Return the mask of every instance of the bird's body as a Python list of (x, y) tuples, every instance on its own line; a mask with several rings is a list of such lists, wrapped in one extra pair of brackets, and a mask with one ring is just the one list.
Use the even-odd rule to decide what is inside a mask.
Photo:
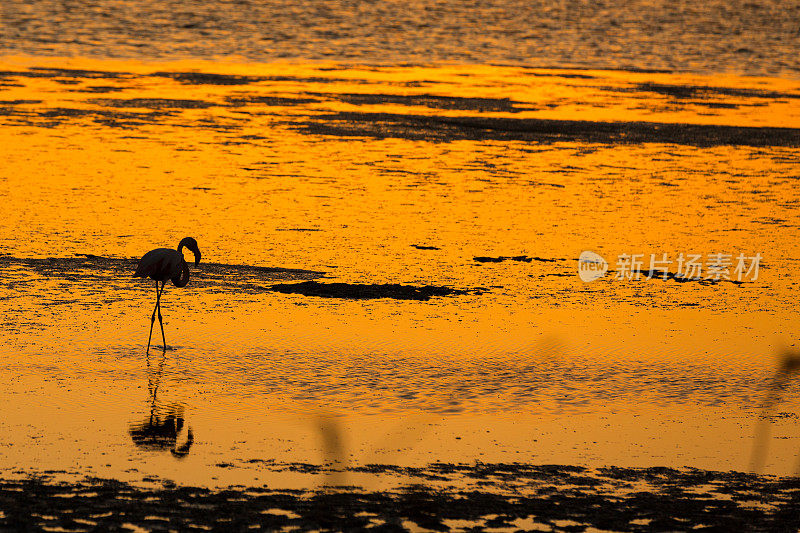
[[(189, 269), (182, 252), (184, 246), (195, 254), (195, 265), (199, 264), (201, 255), (196, 240), (190, 237), (185, 237), (179, 244), (177, 250), (165, 248), (160, 248), (149, 251), (139, 261), (133, 277), (149, 278), (155, 280), (157, 296), (156, 304), (151, 319), (151, 326), (147, 349), (149, 354), (153, 326), (157, 312), (161, 327), (164, 352), (166, 350), (166, 344), (160, 307), (160, 297), (167, 280), (171, 280), (176, 287), (183, 287), (187, 285), (189, 280)], [(161, 287), (157, 286), (161, 281)]]
[(183, 257), (182, 253), (174, 249), (162, 248), (158, 248), (146, 253), (139, 261), (134, 277), (150, 278), (156, 281), (162, 281), (171, 280), (176, 287), (183, 287), (188, 283), (189, 275), (188, 266)]

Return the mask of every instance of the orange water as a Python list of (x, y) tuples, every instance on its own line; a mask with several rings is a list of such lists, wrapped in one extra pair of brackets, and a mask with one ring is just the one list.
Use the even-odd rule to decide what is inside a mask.
[[(444, 460), (516, 460), (546, 463), (692, 466), (747, 470), (758, 413), (782, 348), (795, 346), (797, 334), (798, 151), (794, 146), (649, 142), (589, 141), (567, 137), (528, 140), (427, 138), (400, 133), (373, 113), (420, 117), (660, 123), (790, 128), (800, 123), (800, 82), (782, 79), (478, 66), (361, 67), (330, 63), (148, 62), (5, 57), (0, 85), (2, 232), (0, 236), (0, 311), (6, 331), (0, 352), (5, 418), (0, 425), (0, 466), (27, 470), (47, 468), (136, 479), (153, 473), (192, 483), (218, 484), (275, 480), (248, 460), (416, 463)], [(614, 273), (588, 284), (577, 276), (577, 258), (584, 249), (600, 253), (615, 271), (619, 254), (761, 254), (759, 277), (741, 284), (615, 279)], [(137, 258), (152, 247), (173, 247), (187, 234), (197, 238), (204, 258), (186, 289), (165, 288), (163, 309), (168, 350), (162, 360), (157, 322), (149, 363), (144, 354), (155, 292), (150, 282), (130, 278)], [(140, 449), (131, 442), (128, 425), (147, 417), (152, 401), (147, 382), (159, 384), (158, 406), (181, 405), (196, 440), (186, 459)], [(425, 301), (325, 298), (271, 292), (270, 285), (311, 279), (321, 283), (433, 285), (468, 291)], [(775, 422), (766, 471), (791, 474), (795, 468), (797, 426), (791, 417)], [(229, 76), (192, 84), (187, 71)], [(530, 261), (479, 262), (474, 257), (532, 257)], [(323, 134), (319, 125), (354, 129), (347, 135)], [(670, 88), (694, 87), (691, 97), (664, 94)], [(340, 436), (338, 448), (322, 437), (331, 431)], [(780, 410), (793, 410), (790, 388)], [(253, 266), (286, 268), (279, 272), (252, 271)]]

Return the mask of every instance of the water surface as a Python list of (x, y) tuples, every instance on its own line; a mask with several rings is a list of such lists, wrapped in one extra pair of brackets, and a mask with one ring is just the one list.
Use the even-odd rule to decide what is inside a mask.
[[(746, 471), (762, 404), (777, 366), (779, 349), (796, 343), (797, 203), (800, 82), (779, 78), (486, 66), (359, 66), (331, 63), (152, 62), (8, 57), (0, 71), (3, 231), (0, 237), (0, 312), (6, 332), (0, 357), (6, 413), (0, 457), (7, 468), (95, 474), (137, 481), (156, 475), (198, 485), (275, 482), (307, 487), (307, 479), (261, 461), (426, 464), (441, 459), (628, 466), (681, 466)], [(757, 280), (616, 279), (620, 254), (719, 254), (763, 256)], [(145, 353), (155, 283), (131, 278), (137, 259), (152, 247), (172, 247), (187, 234), (197, 238), (204, 257), (186, 289), (166, 288), (163, 303), (168, 350)], [(790, 387), (775, 414), (767, 472), (794, 472), (796, 428)], [(133, 431), (152, 418), (183, 421), (180, 432), (156, 446), (136, 445)], [(588, 285), (577, 276), (577, 258), (586, 249), (605, 256), (613, 271)]]

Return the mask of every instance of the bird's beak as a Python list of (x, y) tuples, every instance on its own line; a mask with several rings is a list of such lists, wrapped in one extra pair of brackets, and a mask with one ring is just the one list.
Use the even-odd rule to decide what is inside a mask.
[(196, 248), (192, 250), (195, 256), (195, 264), (196, 266), (199, 265), (201, 257), (201, 252), (200, 254), (199, 248)]

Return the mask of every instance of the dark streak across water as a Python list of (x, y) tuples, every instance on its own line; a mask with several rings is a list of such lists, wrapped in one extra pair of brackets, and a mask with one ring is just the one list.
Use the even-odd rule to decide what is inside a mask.
[[(738, 88), (706, 86), (690, 85), (682, 85), (651, 83), (643, 83), (635, 86), (634, 91), (651, 92), (682, 99), (689, 98), (706, 97), (712, 95), (716, 95), (749, 98), (774, 99), (795, 99), (800, 98), (800, 94), (765, 90)], [(617, 89), (605, 88), (608, 90), (625, 90)]]
[[(14, 270), (27, 270), (42, 276), (71, 279), (77, 282), (88, 279), (106, 279), (110, 282), (134, 285), (139, 285), (144, 282), (132, 279), (138, 260), (134, 258), (109, 258), (83, 253), (82, 257), (66, 258), (30, 258), (0, 257), (0, 273), (7, 269)], [(190, 266), (192, 286), (207, 286), (211, 284), (222, 287), (227, 284), (233, 287), (242, 282), (255, 283), (282, 280), (309, 280), (324, 276), (324, 272), (311, 270), (213, 263), (203, 263), (198, 267)]]
[(499, 263), (505, 261), (512, 261), (529, 263), (533, 261), (544, 262), (556, 262), (561, 260), (559, 259), (532, 257), (521, 255), (519, 256), (501, 256), (497, 257), (477, 256), (472, 259), (475, 261), (481, 263)]
[(530, 141), (541, 143), (564, 142), (582, 142), (612, 144), (662, 143), (704, 147), (727, 145), (740, 146), (777, 146), (800, 147), (800, 128), (771, 128), (643, 122), (607, 122), (566, 120), (429, 116), (405, 114), (351, 112), (341, 112), (310, 117), (305, 122), (289, 123), (291, 127), (308, 134), (348, 137), (397, 138), (443, 142), (459, 140), (476, 140)]
[[(469, 291), (433, 285), (419, 286), (396, 284), (322, 283), (313, 280), (326, 276), (324, 272), (311, 270), (212, 263), (204, 263), (197, 267), (190, 266), (190, 287), (215, 292), (232, 292), (243, 294), (277, 293), (343, 299), (387, 299), (426, 301), (437, 296), (454, 296), (480, 292), (478, 289)], [(131, 278), (137, 264), (137, 259), (107, 258), (85, 253), (82, 257), (33, 259), (0, 257), (0, 280), (6, 270), (16, 270), (15, 277), (20, 278), (20, 269), (43, 277), (65, 279), (79, 285), (99, 282), (133, 289), (151, 287), (152, 280), (140, 280)], [(273, 284), (275, 281), (294, 282)]]
[(481, 112), (503, 112), (516, 113), (536, 109), (531, 105), (505, 98), (482, 98), (446, 96), (425, 94), (421, 95), (364, 94), (356, 93), (345, 93), (343, 94), (317, 94), (326, 97), (357, 105), (384, 104), (399, 104), (409, 106), (422, 106), (435, 109), (458, 110), (465, 110)]
[(438, 286), (416, 286), (396, 284), (362, 284), (340, 283), (320, 283), (313, 280), (299, 283), (287, 284), (277, 284), (272, 286), (271, 290), (282, 293), (331, 298), (356, 299), (366, 299), (389, 298), (401, 300), (411, 300), (426, 301), (435, 296), (467, 295), (467, 291)]

